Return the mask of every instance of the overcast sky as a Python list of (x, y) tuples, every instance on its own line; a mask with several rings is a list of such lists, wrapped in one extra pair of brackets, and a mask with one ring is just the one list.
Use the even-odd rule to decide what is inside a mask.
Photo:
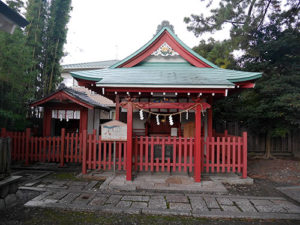
[[(209, 13), (204, 4), (198, 0), (108, 0), (72, 0), (72, 4), (73, 8), (68, 26), (67, 43), (65, 47), (66, 56), (62, 59), (62, 64), (98, 61), (116, 59), (122, 59), (135, 51), (151, 39), (156, 31), (157, 26), (164, 20), (168, 20), (174, 27), (175, 32), (180, 39), (190, 47), (193, 47), (198, 44), (201, 38), (196, 38), (192, 32), (187, 31), (187, 26), (183, 21), (184, 17), (192, 14)], [(218, 40), (228, 38), (228, 32), (223, 31), (212, 35), (211, 34), (203, 36), (203, 38), (213, 37)]]

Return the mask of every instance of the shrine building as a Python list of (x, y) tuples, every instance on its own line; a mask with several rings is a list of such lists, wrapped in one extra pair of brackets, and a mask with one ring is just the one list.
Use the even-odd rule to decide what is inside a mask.
[[(152, 39), (139, 49), (124, 59), (105, 69), (86, 71), (77, 71), (71, 72), (72, 77), (77, 80), (78, 84), (87, 88), (112, 100), (116, 103), (116, 119), (127, 124), (126, 162), (126, 180), (132, 180), (132, 172), (136, 170), (153, 171), (153, 168), (159, 167), (161, 171), (175, 169), (193, 172), (195, 181), (199, 183), (204, 166), (210, 171), (229, 169), (229, 164), (239, 171), (246, 170), (247, 165), (244, 161), (247, 157), (247, 152), (237, 153), (240, 149), (247, 148), (247, 136), (242, 140), (233, 137), (231, 142), (221, 143), (223, 138), (217, 138), (213, 132), (212, 105), (215, 100), (223, 98), (237, 91), (254, 87), (256, 79), (260, 78), (262, 74), (258, 72), (250, 72), (222, 69), (204, 58), (191, 49), (178, 38), (170, 24), (164, 22)], [(223, 147), (232, 144), (228, 151)], [(247, 175), (243, 173), (243, 178)]]

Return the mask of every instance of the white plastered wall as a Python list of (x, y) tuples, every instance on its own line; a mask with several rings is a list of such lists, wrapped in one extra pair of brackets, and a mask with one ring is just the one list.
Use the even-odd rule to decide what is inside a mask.
[(99, 132), (100, 113), (100, 109), (93, 109), (95, 110), (89, 109), (88, 112), (88, 124), (87, 128), (88, 128), (87, 130), (88, 134), (92, 134), (94, 129), (96, 129), (96, 134), (100, 133)]

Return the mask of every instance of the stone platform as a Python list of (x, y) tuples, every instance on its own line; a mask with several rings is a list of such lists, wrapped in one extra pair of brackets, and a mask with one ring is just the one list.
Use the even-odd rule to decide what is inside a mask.
[(200, 183), (195, 183), (193, 177), (181, 173), (171, 175), (163, 173), (139, 173), (134, 177), (132, 181), (126, 181), (126, 174), (115, 174), (111, 172), (103, 172), (99, 173), (95, 172), (94, 173), (86, 175), (90, 178), (97, 178), (102, 177), (107, 180), (99, 187), (103, 190), (135, 191), (142, 191), (165, 192), (174, 191), (178, 192), (191, 193), (202, 193), (206, 192), (215, 193), (226, 193), (227, 191), (223, 184), (223, 183), (234, 184), (253, 184), (253, 179), (250, 178), (242, 179), (236, 174), (203, 174), (202, 179)]

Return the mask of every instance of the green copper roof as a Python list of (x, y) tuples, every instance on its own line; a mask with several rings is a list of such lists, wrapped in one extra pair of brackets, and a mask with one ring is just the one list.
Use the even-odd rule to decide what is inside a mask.
[(251, 80), (261, 77), (261, 73), (229, 70), (218, 68), (200, 68), (184, 63), (145, 63), (144, 65), (128, 68), (119, 68), (111, 69), (111, 68), (99, 70), (87, 71), (80, 71), (71, 73), (73, 77), (86, 80), (97, 81), (98, 86), (122, 86), (138, 85), (143, 86), (152, 85), (169, 86), (171, 85), (175, 87), (184, 85), (189, 86), (193, 86), (197, 85), (202, 86), (219, 86), (234, 87), (233, 82), (237, 82)]
[[(202, 57), (187, 46), (177, 37), (171, 29), (167, 27), (163, 27), (152, 39), (141, 48), (129, 56), (106, 69), (79, 71), (74, 71), (70, 74), (75, 78), (92, 81), (96, 81), (96, 85), (102, 87), (150, 87), (168, 87), (181, 88), (185, 87), (190, 88), (232, 88), (235, 86), (234, 82), (240, 82), (253, 80), (261, 77), (262, 74), (257, 72), (248, 72), (222, 69)], [(165, 30), (184, 48), (190, 53), (211, 67), (212, 68), (202, 68), (196, 67), (187, 62), (155, 62), (143, 61), (131, 68), (118, 68), (118, 67), (139, 54), (149, 47)]]
[(107, 68), (114, 64), (118, 62), (120, 60), (108, 60), (104, 61), (88, 62), (82, 63), (68, 64), (62, 65), (62, 67), (64, 71), (81, 70), (85, 70), (100, 69)]
[(159, 32), (148, 42), (142, 47), (135, 52), (124, 59), (111, 66), (110, 68), (116, 68), (124, 63), (130, 59), (134, 57), (143, 51), (157, 39), (164, 31), (168, 31), (171, 36), (183, 47), (189, 52), (196, 57), (210, 66), (214, 68), (218, 68), (218, 66), (207, 60), (195, 52), (191, 49), (185, 44), (167, 27), (163, 27), (160, 32)]

